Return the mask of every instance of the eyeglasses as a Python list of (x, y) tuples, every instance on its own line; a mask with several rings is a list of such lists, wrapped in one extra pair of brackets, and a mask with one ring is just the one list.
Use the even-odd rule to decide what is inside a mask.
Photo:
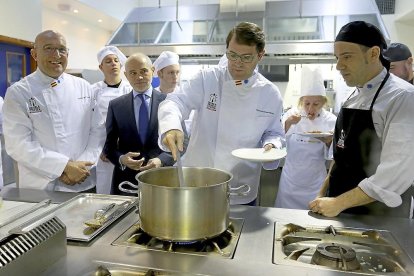
[(68, 54), (69, 49), (65, 47), (55, 47), (49, 46), (45, 46), (42, 48), (45, 53), (50, 55), (51, 54), (55, 53), (56, 49), (60, 55), (64, 55)]
[(238, 59), (240, 59), (241, 62), (246, 63), (251, 63), (253, 60), (255, 56), (250, 54), (240, 55), (234, 52), (230, 51), (228, 52), (226, 52), (226, 58), (227, 56), (228, 60), (235, 61)]

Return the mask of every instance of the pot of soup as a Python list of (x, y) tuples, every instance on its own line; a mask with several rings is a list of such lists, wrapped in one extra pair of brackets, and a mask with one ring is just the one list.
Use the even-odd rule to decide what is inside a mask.
[[(126, 181), (119, 184), (119, 189), (125, 192), (137, 193), (139, 198), (138, 205), (140, 220), (140, 225), (143, 231), (159, 239), (173, 241), (194, 241), (214, 237), (224, 232), (229, 227), (229, 197), (234, 194), (241, 195), (247, 195), (250, 189), (249, 185), (243, 185), (237, 188), (230, 188), (229, 183), (232, 178), (230, 173), (218, 169), (199, 167), (183, 167), (184, 186), (179, 184), (177, 167), (163, 167), (141, 172), (136, 177), (138, 186)], [(136, 190), (125, 189), (125, 185), (133, 186)]]

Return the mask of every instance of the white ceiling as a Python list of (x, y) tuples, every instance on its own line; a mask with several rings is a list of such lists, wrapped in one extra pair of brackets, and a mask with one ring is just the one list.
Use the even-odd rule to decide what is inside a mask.
[[(49, 9), (55, 12), (68, 15), (75, 20), (82, 20), (107, 30), (113, 32), (117, 29), (122, 21), (129, 11), (136, 7), (137, 0), (42, 0), (43, 8)], [(75, 10), (79, 11), (76, 13), (73, 11)]]

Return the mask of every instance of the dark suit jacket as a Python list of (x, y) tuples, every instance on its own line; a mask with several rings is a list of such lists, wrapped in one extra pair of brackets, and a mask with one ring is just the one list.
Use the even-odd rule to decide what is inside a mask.
[(115, 166), (113, 176), (111, 193), (116, 194), (125, 194), (118, 189), (118, 184), (126, 180), (131, 182), (137, 184), (135, 177), (139, 171), (132, 170), (128, 168), (122, 170), (119, 161), (120, 156), (129, 152), (140, 152), (141, 154), (137, 159), (144, 157), (146, 161), (153, 158), (158, 157), (164, 166), (170, 166), (174, 164), (171, 154), (165, 152), (160, 149), (158, 145), (158, 119), (157, 114), (159, 105), (167, 96), (153, 89), (151, 100), (151, 112), (149, 120), (149, 127), (145, 144), (141, 142), (136, 124), (134, 112), (134, 101), (132, 92), (110, 101), (106, 121), (106, 131), (107, 135), (105, 145), (103, 150), (107, 157)]

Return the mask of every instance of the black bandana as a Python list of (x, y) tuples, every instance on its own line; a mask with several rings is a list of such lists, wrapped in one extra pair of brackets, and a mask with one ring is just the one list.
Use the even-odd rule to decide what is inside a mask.
[(354, 43), (365, 46), (370, 48), (374, 46), (378, 46), (381, 52), (380, 55), (380, 59), (382, 63), (388, 70), (391, 63), (383, 57), (383, 51), (387, 48), (387, 44), (380, 30), (375, 26), (369, 23), (362, 21), (353, 21), (343, 26), (336, 37), (335, 42), (340, 41)]

